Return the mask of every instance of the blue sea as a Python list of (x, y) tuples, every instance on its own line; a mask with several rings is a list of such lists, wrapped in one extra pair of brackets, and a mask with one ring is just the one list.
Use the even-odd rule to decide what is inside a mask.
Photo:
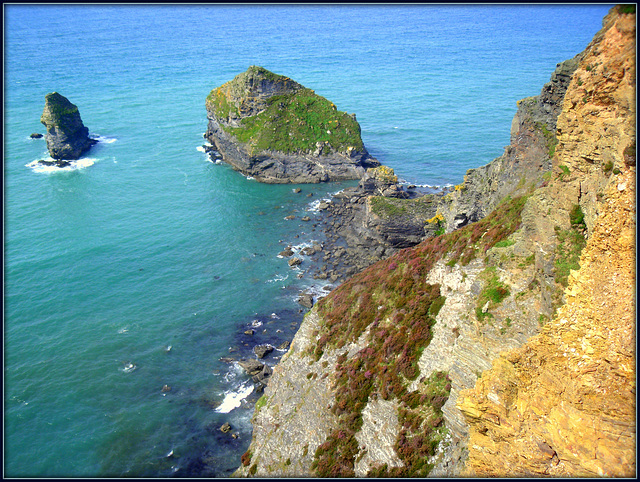
[[(304, 246), (323, 237), (314, 227), (317, 201), (351, 184), (263, 185), (207, 158), (202, 148), (207, 122), (204, 104), (208, 92), (255, 64), (288, 76), (334, 102), (339, 110), (356, 113), (367, 150), (407, 182), (435, 187), (459, 183), (467, 169), (490, 163), (509, 144), (511, 122), (519, 99), (538, 94), (558, 64), (585, 49), (611, 5), (315, 6), (262, 5), (4, 5), (4, 477), (110, 477), (229, 476), (250, 444), (252, 406), (260, 395), (239, 367), (220, 358), (250, 356), (253, 345), (292, 337), (302, 318), (296, 299), (301, 289), (323, 290), (307, 271), (309, 261), (294, 270), (277, 254), (289, 244)], [(49, 157), (44, 139), (30, 139), (31, 132), (45, 133), (40, 121), (46, 94), (56, 90), (77, 105), (85, 125), (100, 142), (70, 169), (36, 168), (32, 162)], [(273, 366), (284, 352), (276, 350), (264, 359)], [(224, 435), (218, 428), (227, 421), (233, 432)], [(299, 222), (306, 213), (313, 223)]]

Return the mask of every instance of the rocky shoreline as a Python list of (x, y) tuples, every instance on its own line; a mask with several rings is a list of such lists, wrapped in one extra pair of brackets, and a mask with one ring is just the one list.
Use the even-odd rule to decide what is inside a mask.
[[(299, 305), (291, 312), (290, 330), (279, 329), (260, 332), (249, 328), (239, 335), (240, 348), (225, 361), (237, 363), (254, 383), (256, 396), (260, 395), (270, 382), (276, 366), (303, 324), (304, 315), (323, 297), (352, 276), (363, 271), (367, 267), (400, 251), (417, 245), (426, 239), (451, 232), (485, 217), (503, 200), (522, 195), (545, 182), (551, 169), (551, 160), (557, 140), (554, 135), (559, 108), (578, 60), (578, 56), (558, 65), (549, 82), (543, 88), (540, 95), (519, 101), (511, 132), (511, 142), (502, 155), (486, 165), (467, 171), (461, 184), (445, 188), (423, 188), (402, 183), (390, 168), (384, 165), (368, 168), (355, 186), (350, 185), (335, 193), (331, 197), (314, 201), (314, 208), (300, 215), (291, 215), (288, 219), (300, 221), (300, 233), (292, 240), (283, 240), (283, 249), (279, 254), (297, 274), (298, 279), (316, 280), (311, 289), (299, 290), (293, 297)], [(224, 160), (214, 144), (205, 147), (213, 163)], [(314, 197), (309, 187), (293, 189), (296, 194)], [(447, 405), (447, 418), (449, 425), (455, 421)], [(448, 470), (441, 467), (440, 472), (449, 474)], [(449, 454), (446, 459), (456, 458)]]
[[(368, 197), (381, 190), (403, 199), (417, 199), (426, 195), (443, 197), (450, 189), (424, 188), (396, 183), (372, 182), (370, 177), (366, 176), (357, 186), (346, 187), (327, 199), (316, 200), (317, 208), (296, 217), (292, 215), (291, 220), (297, 219), (303, 223), (309, 223), (310, 229), (304, 231), (302, 223), (300, 232), (293, 240), (283, 241), (284, 249), (277, 255), (285, 260), (292, 270), (296, 270), (298, 279), (317, 280), (310, 289), (298, 289), (292, 298), (296, 300), (298, 306), (293, 305), (290, 311), (285, 313), (257, 316), (240, 329), (235, 342), (228, 355), (219, 360), (229, 364), (237, 363), (244, 371), (247, 378), (253, 380), (256, 396), (259, 396), (267, 385), (275, 365), (287, 350), (305, 315), (319, 299), (325, 296), (351, 276), (372, 264), (393, 254), (398, 248), (384, 243), (371, 235), (363, 236), (367, 229), (359, 227), (366, 215), (366, 206)], [(304, 195), (307, 189), (297, 188), (293, 192)], [(306, 192), (309, 198), (313, 197), (313, 192)]]

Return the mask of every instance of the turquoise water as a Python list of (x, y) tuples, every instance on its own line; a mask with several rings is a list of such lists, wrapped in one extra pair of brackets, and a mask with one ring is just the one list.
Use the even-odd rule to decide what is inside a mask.
[[(301, 186), (304, 193), (294, 194), (291, 186), (261, 185), (223, 166), (210, 163), (201, 149), (206, 123), (204, 100), (209, 91), (254, 64), (288, 76), (335, 102), (339, 109), (356, 113), (369, 151), (408, 182), (433, 185), (458, 184), (467, 168), (480, 166), (499, 156), (509, 141), (510, 124), (520, 98), (538, 94), (557, 64), (586, 48), (610, 6), (410, 6), (324, 7), (250, 6), (43, 6), (5, 5), (4, 240), (5, 244), (4, 335), (5, 477), (229, 475), (250, 443), (252, 404), (257, 397), (238, 368), (218, 360), (233, 351), (246, 354), (254, 342), (274, 340), (278, 329), (289, 337), (301, 319), (295, 299), (300, 288), (319, 288), (309, 276), (300, 279), (277, 254), (288, 244), (322, 239), (308, 224), (283, 218), (310, 212), (311, 202), (341, 189), (344, 185)], [(27, 165), (47, 156), (45, 141), (29, 139), (31, 132), (44, 132), (39, 120), (47, 92), (58, 91), (78, 106), (85, 124), (100, 140), (77, 169), (40, 172)], [(262, 325), (251, 343), (241, 333), (253, 323)], [(239, 436), (235, 440), (217, 430), (227, 420)], [(274, 352), (267, 360), (272, 365), (282, 353)], [(233, 397), (243, 398), (233, 410)]]

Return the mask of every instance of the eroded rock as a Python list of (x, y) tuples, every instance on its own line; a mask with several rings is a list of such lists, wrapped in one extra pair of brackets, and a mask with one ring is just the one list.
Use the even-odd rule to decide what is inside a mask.
[(71, 103), (68, 99), (56, 92), (45, 95), (45, 105), (41, 120), (47, 130), (45, 137), (48, 149), (52, 158), (58, 160), (76, 160), (93, 145), (98, 141), (90, 138), (88, 128), (83, 125), (77, 106)]

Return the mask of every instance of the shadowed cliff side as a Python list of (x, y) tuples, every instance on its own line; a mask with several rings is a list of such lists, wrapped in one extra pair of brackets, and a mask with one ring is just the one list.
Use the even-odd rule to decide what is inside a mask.
[(77, 106), (71, 103), (68, 99), (56, 92), (45, 95), (45, 106), (41, 118), (41, 122), (46, 128), (45, 138), (51, 157), (56, 160), (58, 165), (64, 165), (60, 161), (77, 159), (93, 145), (98, 142), (88, 136), (89, 132), (82, 122)]
[(343, 261), (346, 265), (360, 270), (380, 259), (386, 258), (400, 249), (416, 245), (426, 238), (454, 230), (485, 217), (508, 195), (516, 196), (524, 194), (550, 177), (551, 161), (557, 144), (556, 123), (568, 85), (582, 55), (578, 55), (558, 64), (549, 82), (544, 85), (539, 95), (520, 100), (511, 127), (511, 141), (502, 155), (486, 165), (467, 171), (463, 181), (449, 192), (425, 193), (416, 188), (399, 184), (397, 176), (386, 166), (368, 170), (357, 187), (346, 189), (335, 195), (327, 210), (331, 218), (331, 236), (339, 243), (345, 245), (346, 251)]
[[(609, 212), (603, 206), (612, 192), (631, 194), (635, 169), (635, 103), (627, 96), (635, 82), (635, 66), (628, 62), (630, 22), (614, 12), (605, 18), (604, 27), (587, 49), (572, 79), (557, 124), (558, 140), (552, 169), (542, 183), (520, 182), (515, 161), (504, 179), (512, 179), (517, 189), (495, 203), (495, 208), (481, 219), (399, 251), (356, 274), (316, 304), (306, 317), (287, 354), (283, 357), (255, 410), (253, 439), (236, 476), (460, 476), (478, 432), (499, 446), (501, 417), (517, 411), (507, 390), (474, 397), (467, 392), (503, 351), (519, 349), (555, 317), (555, 313), (575, 292), (563, 290), (571, 281), (587, 236), (593, 238), (601, 230), (598, 215)], [(619, 369), (620, 387), (629, 381), (629, 328), (614, 333), (613, 327), (601, 335), (623, 340), (605, 358), (612, 362), (607, 374)], [(527, 425), (510, 440), (517, 452), (511, 457), (489, 445), (483, 462), (499, 464), (503, 458), (521, 466), (521, 473), (533, 473), (520, 459), (530, 456), (531, 446), (518, 446), (520, 434), (527, 435)], [(624, 224), (620, 238), (602, 240), (613, 257), (615, 249), (629, 249), (635, 208), (628, 203), (619, 205), (617, 215)], [(601, 54), (607, 82), (585, 77), (593, 53)], [(621, 306), (623, 316), (634, 297), (630, 296), (619, 306), (615, 292), (602, 289), (604, 307)], [(488, 410), (484, 420), (482, 403), (500, 401), (504, 392), (509, 413)], [(589, 160), (576, 160), (570, 152), (591, 145)], [(611, 264), (613, 272), (633, 287), (634, 279)], [(593, 423), (607, 424), (607, 414), (601, 415), (593, 409)], [(536, 449), (553, 457), (549, 438)], [(465, 414), (481, 419), (473, 427), (469, 444), (469, 422)], [(591, 124), (577, 122), (576, 130), (567, 127), (575, 115)], [(517, 473), (490, 469), (476, 473), (510, 475)], [(626, 411), (620, 416), (621, 430), (628, 431)], [(545, 139), (541, 127), (541, 136), (533, 137), (537, 149)], [(580, 88), (590, 82), (587, 102)], [(589, 99), (612, 99), (616, 100), (589, 104)], [(603, 455), (615, 443), (602, 443)], [(542, 144), (543, 153), (549, 158), (550, 146)], [(514, 376), (500, 383), (508, 389)], [(569, 348), (584, 342), (579, 336)], [(597, 400), (598, 389), (587, 392)], [(533, 362), (544, 363), (543, 354)], [(599, 277), (588, 286), (596, 287)]]
[(223, 160), (242, 173), (264, 183), (312, 183), (362, 178), (366, 168), (378, 166), (380, 162), (370, 157), (361, 139), (360, 127), (354, 116), (338, 110), (333, 103), (287, 77), (275, 74), (261, 67), (251, 66), (247, 71), (240, 74), (230, 81), (210, 92), (206, 100), (208, 127), (205, 137), (211, 144), (208, 149), (222, 156)]
[(505, 352), (478, 381), (474, 389), (463, 391), (457, 404), (470, 424), (469, 457), (465, 472), (472, 476), (508, 476), (545, 475), (571, 477), (592, 476), (635, 476), (635, 286), (635, 14), (620, 14), (618, 6), (605, 19), (603, 28), (590, 44), (565, 97), (564, 109), (558, 121), (558, 146), (554, 166), (554, 180), (546, 189), (536, 193), (538, 206), (551, 206), (553, 212), (548, 217), (530, 212), (531, 231), (542, 244), (545, 237), (567, 233), (560, 215), (576, 205), (580, 206), (588, 238), (579, 263), (567, 276), (566, 289), (557, 303), (566, 302), (541, 332), (520, 349)]

